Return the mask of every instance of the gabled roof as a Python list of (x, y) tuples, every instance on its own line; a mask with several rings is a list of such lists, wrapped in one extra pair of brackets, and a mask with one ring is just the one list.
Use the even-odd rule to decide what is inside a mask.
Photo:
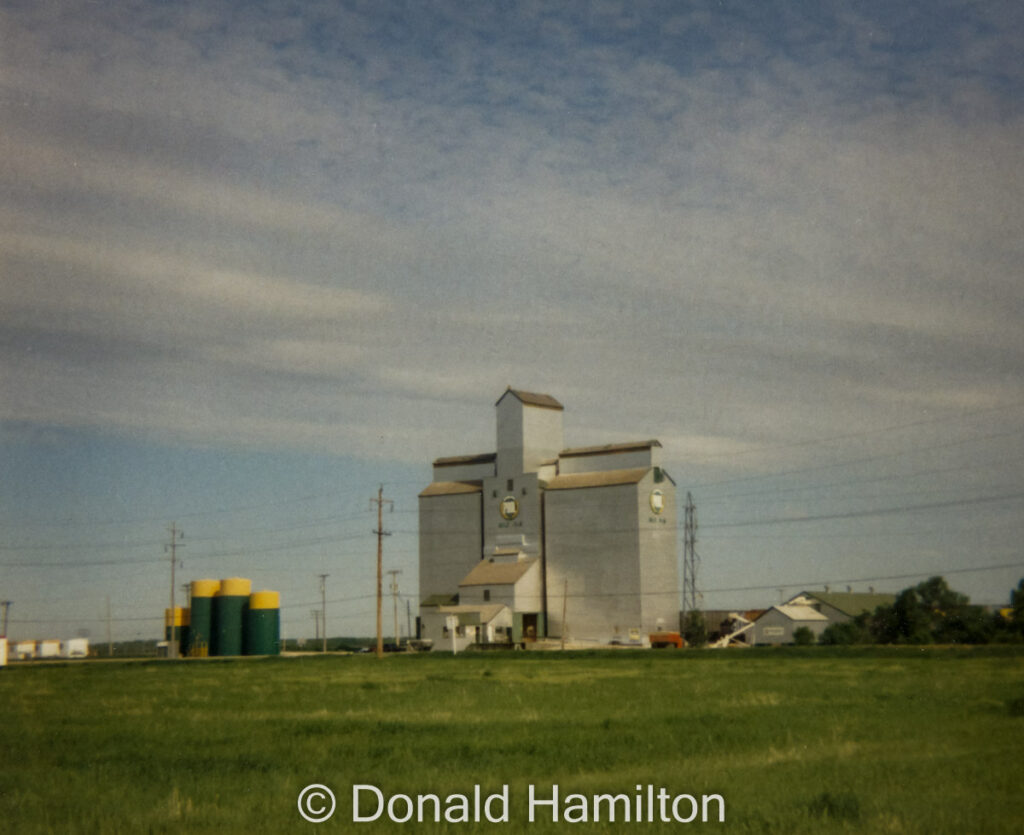
[(480, 493), (482, 490), (482, 482), (478, 481), (456, 481), (452, 482), (442, 481), (440, 482), (434, 482), (427, 486), (419, 495), (419, 497), (447, 496), (452, 495)]
[(444, 606), (453, 605), (458, 595), (446, 594), (435, 594), (429, 596), (422, 601), (420, 605), (424, 607), (435, 606)]
[(433, 463), (434, 467), (445, 466), (450, 466), (489, 463), (495, 462), (497, 455), (493, 452), (470, 455), (437, 458)]
[(650, 440), (620, 443), (604, 445), (566, 449), (560, 453), (560, 457), (571, 457), (623, 453), (637, 451), (648, 450), (654, 447), (662, 447), (661, 443), (655, 439)]
[(507, 396), (511, 394), (522, 402), (523, 404), (562, 411), (565, 407), (558, 401), (549, 395), (529, 392), (513, 389), (510, 385), (497, 401), (495, 405), (499, 403)]
[(807, 621), (829, 621), (826, 616), (809, 606), (793, 605), (787, 605), (783, 604), (771, 608), (777, 610), (789, 619), (796, 622)]
[(464, 586), (499, 585), (508, 585), (513, 584), (523, 577), (538, 560), (530, 559), (513, 562), (492, 562), (488, 560), (484, 560), (477, 564), (471, 571), (459, 584), (460, 588)]
[(546, 490), (557, 490), (602, 487), (639, 483), (651, 469), (649, 468), (626, 469), (559, 475), (547, 481)]
[(507, 608), (504, 604), (485, 604), (481, 606), (464, 605), (439, 606), (439, 612), (446, 614), (452, 614), (458, 616), (459, 626), (487, 624)]
[(848, 616), (853, 617), (866, 612), (871, 613), (880, 605), (890, 605), (895, 602), (896, 595), (880, 593), (832, 592), (821, 592), (803, 591), (800, 596), (810, 598), (832, 606)]

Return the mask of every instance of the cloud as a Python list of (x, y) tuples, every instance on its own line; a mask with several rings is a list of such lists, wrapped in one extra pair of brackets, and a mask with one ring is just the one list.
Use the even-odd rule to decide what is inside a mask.
[[(1014, 397), (1021, 362), (1019, 111), (1018, 12), (994, 29), (991, 11), (942, 4), (905, 10), (838, 4), (798, 13), (788, 4), (715, 3), (682, 12), (676, 4), (514, 4), (496, 9), (444, 3), (408, 10), (404, 18), (354, 4), (307, 4), (297, 13), (269, 3), (231, 12), (217, 4), (107, 9), (65, 3), (3, 11), (8, 37), (0, 181), (5, 185), (3, 315), (14, 417), (130, 426), (263, 444), (272, 436), (317, 445), (329, 435), (362, 450), (382, 413), (413, 438), (423, 406), (448, 399), (461, 404), (511, 383), (573, 396), (583, 412), (600, 412), (608, 389), (624, 392), (614, 422), (627, 426), (652, 411), (693, 423), (691, 434), (717, 449), (741, 449), (756, 439), (871, 423), (880, 407), (938, 408)], [(615, 432), (608, 420), (578, 427), (597, 436)]]

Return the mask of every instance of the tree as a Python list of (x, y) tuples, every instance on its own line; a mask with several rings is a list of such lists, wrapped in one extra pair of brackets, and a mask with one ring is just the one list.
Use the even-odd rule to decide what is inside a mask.
[(871, 619), (871, 633), (878, 643), (908, 643), (913, 644), (930, 643), (932, 639), (928, 609), (921, 601), (915, 589), (905, 589), (897, 597), (893, 604), (878, 607)]
[(1022, 578), (1018, 584), (1017, 588), (1011, 591), (1011, 623), (1016, 627), (1016, 631), (1024, 634), (1024, 578)]
[(992, 622), (981, 607), (970, 605), (968, 597), (951, 589), (943, 577), (935, 576), (913, 587), (902, 591), (891, 606), (879, 606), (871, 618), (870, 629), (875, 640), (881, 643), (921, 644), (934, 642), (947, 643), (987, 643), (993, 636)]
[(940, 643), (981, 644), (991, 642), (995, 636), (996, 626), (991, 616), (980, 606), (966, 604), (945, 614), (934, 630), (934, 639)]

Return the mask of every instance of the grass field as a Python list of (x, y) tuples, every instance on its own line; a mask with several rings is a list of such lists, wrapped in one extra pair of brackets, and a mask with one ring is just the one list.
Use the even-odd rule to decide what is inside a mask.
[[(297, 795), (306, 784), (322, 783), (337, 792), (337, 812), (321, 831), (583, 832), (690, 831), (809, 833), (1020, 833), (1024, 827), (1024, 648), (994, 647), (973, 649), (905, 649), (568, 653), (332, 657), (11, 665), (0, 673), (0, 830), (15, 832), (283, 832), (315, 829), (298, 814)], [(672, 795), (720, 794), (724, 799), (726, 822), (683, 823), (553, 823), (547, 806), (532, 825), (527, 818), (528, 785), (547, 798), (554, 783), (565, 794), (634, 793), (636, 785), (663, 787)], [(509, 785), (508, 824), (352, 822), (352, 784), (376, 785), (385, 794), (470, 794), (478, 783), (486, 795)]]

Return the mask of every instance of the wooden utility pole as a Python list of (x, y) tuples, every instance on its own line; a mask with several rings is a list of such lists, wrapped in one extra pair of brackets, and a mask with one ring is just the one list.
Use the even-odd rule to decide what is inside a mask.
[(326, 654), (327, 650), (326, 610), (326, 580), (329, 574), (319, 574), (319, 579), (322, 602), (320, 620), (322, 627), (322, 652)]
[(383, 572), (382, 568), (383, 536), (390, 535), (383, 530), (382, 513), (385, 502), (389, 505), (389, 510), (393, 511), (393, 501), (383, 499), (383, 487), (381, 484), (376, 499), (371, 498), (370, 502), (377, 505), (378, 521), (377, 528), (374, 532), (377, 536), (377, 567), (376, 571), (377, 591), (376, 620), (376, 634), (377, 638), (376, 653), (378, 658), (383, 658), (382, 613), (382, 601), (383, 587), (382, 576)]
[(2, 634), (0, 634), (0, 638), (7, 638), (8, 616), (8, 612), (11, 605), (12, 601), (2, 601), (0, 604), (3, 608), (2, 625)]
[(176, 523), (172, 523), (170, 530), (171, 542), (164, 548), (170, 555), (171, 566), (170, 589), (170, 626), (168, 639), (167, 658), (177, 658), (179, 654), (179, 640), (175, 636), (175, 589), (176, 551), (177, 547), (185, 547), (178, 541), (184, 538), (184, 533), (176, 528)]
[(108, 657), (113, 657), (112, 631), (111, 605), (109, 594), (106, 597), (106, 627), (108, 650)]

